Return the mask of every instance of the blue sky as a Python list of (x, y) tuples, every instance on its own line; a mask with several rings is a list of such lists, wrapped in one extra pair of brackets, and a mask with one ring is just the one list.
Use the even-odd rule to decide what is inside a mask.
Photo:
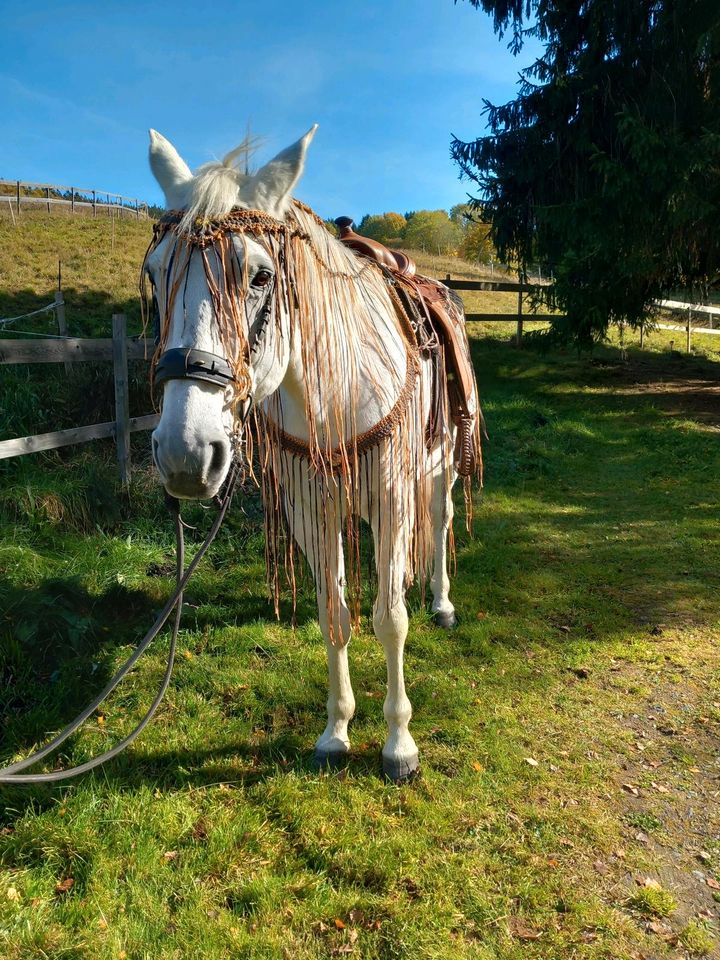
[(482, 99), (501, 103), (513, 97), (519, 69), (533, 60), (539, 49), (530, 43), (517, 59), (493, 33), (490, 18), (460, 0), (392, 0), (359, 2), (283, 0), (194, 2), (56, 2), (6, 3), (0, 40), (0, 99), (4, 129), (0, 142), (0, 176), (109, 190), (159, 203), (162, 198), (147, 165), (147, 128), (154, 127), (170, 139), (192, 168), (223, 154), (243, 139), (247, 125), (265, 139), (257, 159), (263, 162), (304, 133), (314, 121), (320, 124), (297, 195), (324, 217), (427, 208), (447, 208), (466, 199), (468, 189), (448, 155), (451, 132), (469, 140), (483, 133)]

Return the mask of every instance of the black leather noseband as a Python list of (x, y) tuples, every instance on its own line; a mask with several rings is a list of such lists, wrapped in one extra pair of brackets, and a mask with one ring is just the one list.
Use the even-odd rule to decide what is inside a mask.
[(160, 356), (155, 369), (154, 380), (155, 385), (159, 385), (169, 380), (176, 379), (188, 379), (199, 380), (224, 387), (236, 382), (231, 367), (224, 358), (209, 352), (191, 348), (173, 348), (166, 351)]

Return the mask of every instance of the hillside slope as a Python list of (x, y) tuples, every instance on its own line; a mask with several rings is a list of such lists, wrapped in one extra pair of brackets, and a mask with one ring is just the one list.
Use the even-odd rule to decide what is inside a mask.
[[(20, 218), (16, 225), (4, 217), (0, 222), (0, 317), (13, 316), (36, 309), (50, 301), (57, 286), (59, 261), (62, 274), (62, 286), (67, 304), (66, 313), (69, 331), (76, 335), (109, 335), (112, 312), (125, 312), (136, 327), (139, 322), (138, 276), (144, 253), (152, 236), (152, 221), (119, 220), (61, 217), (33, 217)], [(47, 315), (24, 323), (23, 329), (52, 332), (53, 316)]]

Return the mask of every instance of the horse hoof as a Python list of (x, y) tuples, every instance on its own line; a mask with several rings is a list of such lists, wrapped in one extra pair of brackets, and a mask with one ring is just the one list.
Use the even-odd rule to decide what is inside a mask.
[(434, 622), (438, 626), (445, 629), (451, 629), (457, 626), (458, 621), (454, 611), (447, 612), (437, 611), (433, 615)]
[(383, 771), (387, 779), (398, 785), (409, 782), (417, 776), (419, 772), (419, 763), (418, 754), (416, 753), (405, 759), (389, 759), (383, 756)]
[(337, 751), (324, 751), (315, 749), (313, 760), (313, 767), (317, 770), (336, 770), (342, 768), (345, 764), (349, 755), (347, 751), (335, 750)]

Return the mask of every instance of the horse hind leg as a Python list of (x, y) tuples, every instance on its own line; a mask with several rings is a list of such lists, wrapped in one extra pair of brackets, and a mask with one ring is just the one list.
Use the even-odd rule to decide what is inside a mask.
[(454, 512), (451, 489), (453, 483), (448, 481), (444, 467), (440, 465), (435, 471), (432, 478), (432, 490), (431, 505), (434, 545), (434, 561), (433, 572), (430, 583), (433, 596), (432, 609), (434, 622), (439, 626), (450, 630), (458, 624), (455, 609), (449, 598), (450, 583), (447, 570), (448, 533), (452, 523)]
[(378, 573), (378, 593), (374, 607), (373, 620), (374, 632), (384, 648), (387, 668), (387, 692), (384, 704), (384, 714), (388, 727), (388, 735), (382, 751), (384, 774), (393, 781), (401, 782), (412, 777), (419, 768), (418, 749), (409, 731), (412, 708), (405, 689), (403, 665), (405, 643), (408, 631), (408, 617), (404, 597), (404, 581), (407, 531), (397, 538), (390, 549), (377, 523), (372, 523), (375, 542), (376, 566)]

